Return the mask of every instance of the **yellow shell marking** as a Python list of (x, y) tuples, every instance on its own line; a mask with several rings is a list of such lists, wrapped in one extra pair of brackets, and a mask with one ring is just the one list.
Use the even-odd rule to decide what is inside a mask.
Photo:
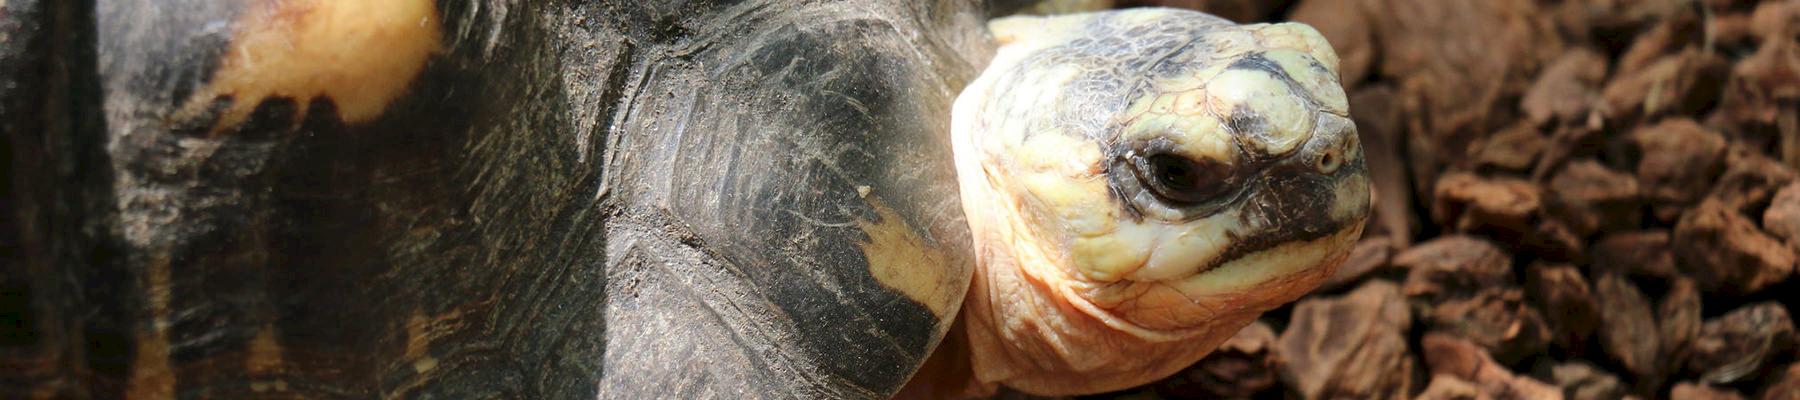
[(857, 224), (870, 239), (860, 245), (867, 261), (870, 275), (883, 286), (897, 291), (909, 298), (924, 305), (939, 318), (947, 322), (956, 313), (963, 299), (968, 268), (953, 263), (953, 259), (929, 245), (896, 213), (873, 197), (867, 197), (869, 203), (877, 212), (879, 219), (875, 221), (857, 220)]
[(335, 101), (339, 119), (347, 123), (368, 121), (380, 115), (391, 102), (401, 96), (432, 54), (439, 50), (441, 30), (434, 2), (427, 0), (289, 0), (260, 2), (237, 21), (235, 36), (211, 82), (191, 99), (185, 112), (194, 114), (221, 96), (230, 96), (233, 102), (215, 125), (214, 132), (243, 123), (258, 104), (270, 97), (293, 97), (302, 116), (309, 100), (322, 96)]
[(127, 382), (125, 393), (129, 398), (174, 398), (176, 384), (176, 373), (171, 354), (169, 331), (171, 327), (170, 317), (172, 313), (170, 306), (174, 289), (172, 283), (170, 258), (165, 250), (153, 257), (140, 282), (146, 295), (149, 317), (134, 328), (135, 353)]
[(288, 387), (287, 382), (278, 376), (284, 371), (283, 349), (273, 325), (266, 324), (258, 329), (257, 333), (247, 344), (247, 357), (245, 361), (245, 370), (249, 373), (251, 381), (250, 385), (253, 392), (280, 391), (286, 391)]

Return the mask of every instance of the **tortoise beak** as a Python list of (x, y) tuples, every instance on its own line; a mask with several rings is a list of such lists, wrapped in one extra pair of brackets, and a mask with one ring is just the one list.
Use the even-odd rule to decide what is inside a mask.
[[(1312, 137), (1295, 150), (1270, 161), (1268, 168), (1254, 180), (1238, 215), (1240, 226), (1260, 227), (1236, 238), (1234, 243), (1201, 272), (1171, 286), (1183, 299), (1261, 311), (1273, 308), (1308, 293), (1336, 269), (1360, 235), (1370, 209), (1370, 182), (1357, 133), (1349, 119), (1335, 113), (1319, 112), (1317, 127)], [(1208, 310), (1162, 322), (1162, 326), (1203, 326), (1208, 319), (1220, 317)]]
[[(1356, 129), (1347, 117), (1320, 111), (1314, 135), (1300, 148), (1277, 161), (1254, 184), (1262, 187), (1255, 189), (1245, 208), (1244, 218), (1259, 225), (1274, 228), (1257, 238), (1270, 244), (1315, 239), (1360, 226), (1366, 218), (1371, 203), (1368, 173)], [(1263, 247), (1247, 243), (1251, 247)]]

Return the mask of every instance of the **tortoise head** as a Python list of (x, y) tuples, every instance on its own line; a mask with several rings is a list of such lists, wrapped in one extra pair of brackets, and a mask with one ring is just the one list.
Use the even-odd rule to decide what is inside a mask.
[[(1369, 181), (1357, 134), (1338, 77), (1336, 56), (1319, 33), (1299, 23), (1240, 25), (1202, 14), (1169, 10), (1133, 10), (1094, 15), (1000, 19), (991, 24), (1003, 46), (988, 69), (958, 99), (952, 130), (965, 205), (978, 251), (978, 275), (968, 305), (971, 342), (1008, 348), (985, 355), (977, 347), (977, 372), (1038, 394), (1066, 394), (1123, 387), (1167, 375), (1198, 358), (1260, 314), (1307, 293), (1333, 272), (1359, 237), (1370, 205)], [(1123, 359), (1144, 351), (1168, 353), (1140, 360)], [(1090, 355), (1067, 349), (1087, 345), (1102, 347)], [(1020, 334), (1021, 327), (1035, 324), (1040, 333)], [(1034, 335), (1045, 345), (1017, 344)], [(1093, 384), (1062, 384), (1077, 376)], [(1041, 300), (1013, 300), (1029, 293)], [(1006, 338), (983, 343), (982, 335)]]
[[(1044, 243), (1062, 249), (1079, 278), (1095, 284), (1090, 300), (1117, 305), (1131, 298), (1140, 310), (1116, 309), (1145, 329), (1179, 329), (1217, 318), (1204, 311), (1221, 307), (1194, 307), (1195, 312), (1165, 312), (1173, 303), (1204, 303), (1221, 296), (1240, 302), (1229, 308), (1268, 309), (1298, 297), (1331, 272), (1359, 236), (1370, 205), (1369, 183), (1356, 128), (1349, 118), (1344, 92), (1337, 81), (1336, 57), (1313, 29), (1296, 23), (1245, 27), (1260, 47), (1220, 58), (1218, 63), (1153, 79), (1111, 123), (1110, 136), (1103, 136), (1100, 164), (1107, 201), (1038, 209), (1042, 214), (1074, 218), (1040, 218), (1035, 229), (1063, 238), (1063, 243)], [(1156, 282), (1163, 290), (1119, 290), (1118, 282)], [(1079, 229), (1082, 220), (1110, 219), (1103, 229)]]

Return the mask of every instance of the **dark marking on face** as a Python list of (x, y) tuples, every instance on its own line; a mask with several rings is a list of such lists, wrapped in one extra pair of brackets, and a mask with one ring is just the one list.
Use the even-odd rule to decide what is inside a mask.
[(1271, 75), (1284, 78), (1287, 74), (1282, 66), (1266, 57), (1265, 52), (1251, 52), (1244, 55), (1227, 66), (1227, 70), (1252, 70), (1265, 72)]
[[(1225, 116), (1226, 125), (1231, 134), (1238, 140), (1251, 139), (1261, 141), (1266, 141), (1269, 135), (1270, 125), (1265, 117), (1255, 110), (1244, 104), (1239, 104), (1234, 106), (1229, 115)], [(1253, 152), (1255, 156), (1266, 156), (1258, 152)], [(1262, 146), (1252, 146), (1249, 148), (1259, 148)]]
[(1273, 166), (1256, 180), (1251, 194), (1244, 199), (1240, 223), (1264, 227), (1244, 237), (1234, 238), (1223, 252), (1200, 270), (1206, 271), (1233, 260), (1287, 243), (1316, 240), (1339, 232), (1363, 221), (1359, 218), (1344, 220), (1333, 218), (1332, 213), (1338, 203), (1347, 200), (1338, 198), (1336, 188), (1339, 182), (1366, 174), (1366, 164), (1361, 157), (1345, 157), (1340, 167), (1329, 173), (1322, 173), (1316, 168), (1315, 157), (1295, 155)]
[(1259, 190), (1249, 198), (1240, 222), (1246, 224), (1256, 224), (1292, 234), (1288, 239), (1310, 239), (1320, 237), (1334, 230), (1337, 224), (1330, 216), (1330, 210), (1336, 201), (1334, 180), (1329, 176), (1317, 173), (1310, 163), (1293, 160), (1282, 163), (1271, 169), (1259, 179)]

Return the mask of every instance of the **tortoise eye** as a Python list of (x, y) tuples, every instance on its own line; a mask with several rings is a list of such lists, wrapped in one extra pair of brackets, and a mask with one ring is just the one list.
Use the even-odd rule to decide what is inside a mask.
[(1155, 155), (1134, 157), (1134, 168), (1139, 180), (1158, 198), (1174, 205), (1184, 206), (1197, 204), (1213, 198), (1227, 191), (1233, 170), (1229, 165), (1209, 159), (1197, 160), (1173, 154), (1157, 154)]

